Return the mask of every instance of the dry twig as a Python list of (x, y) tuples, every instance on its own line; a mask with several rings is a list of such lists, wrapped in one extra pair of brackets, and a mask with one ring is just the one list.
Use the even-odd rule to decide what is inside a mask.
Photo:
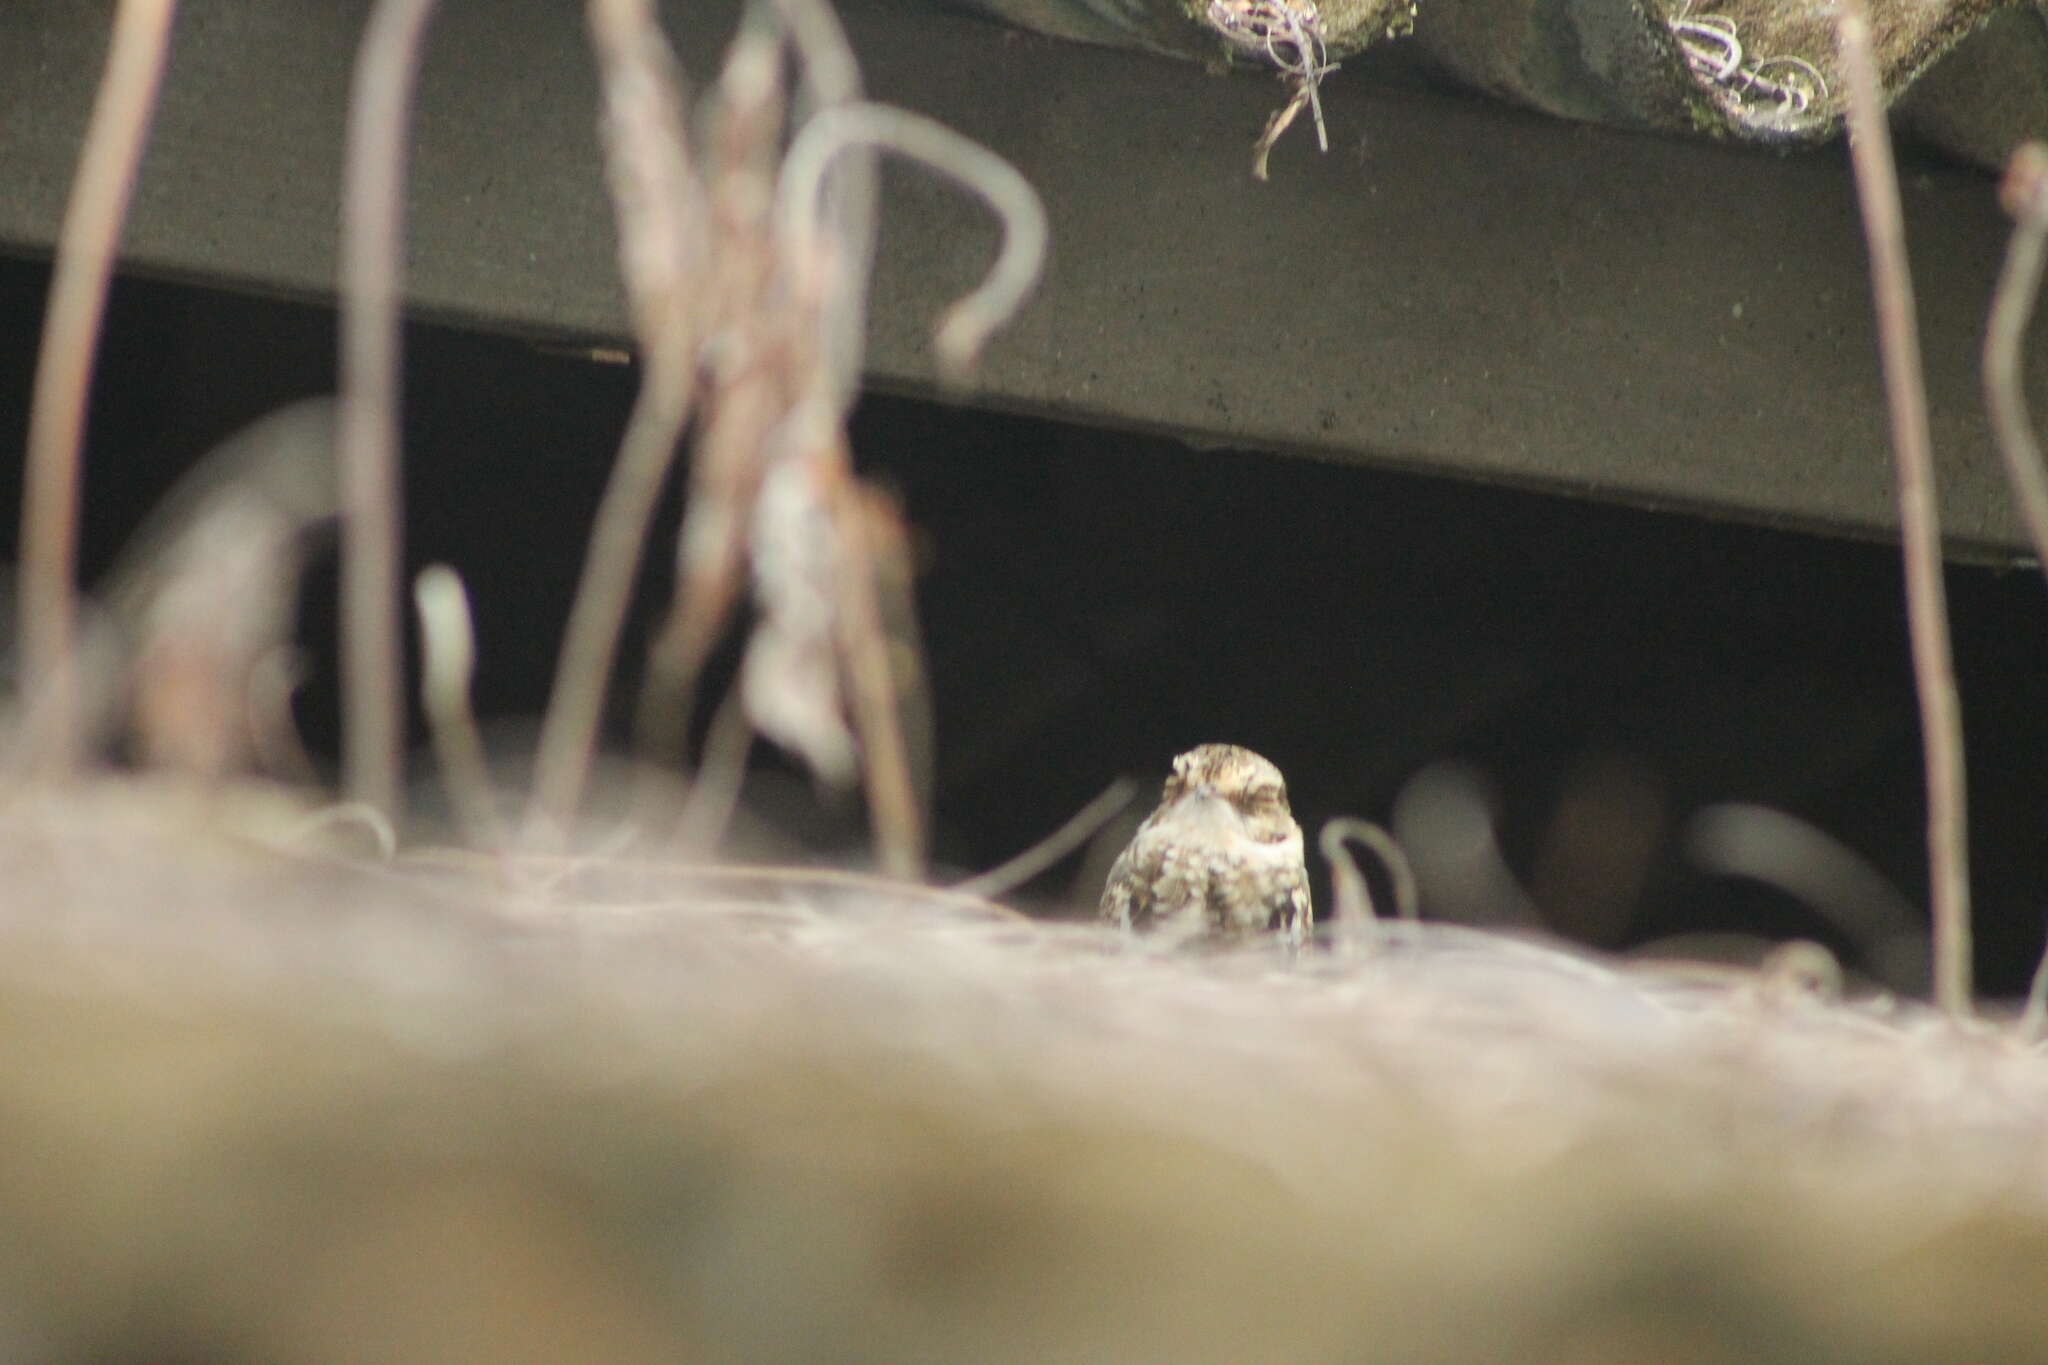
[(1949, 641), (1936, 485), (1903, 220), (1869, 22), (1862, 0), (1842, 0), (1837, 39), (1847, 78), (1850, 145), (1868, 248), (1896, 467), (1910, 642), (1921, 720), (1926, 775), (1935, 1001), (1949, 1015), (1966, 1016), (1972, 1009), (1970, 915), (1962, 723)]
[(20, 686), (35, 757), (53, 775), (69, 774), (78, 760), (79, 733), (75, 587), (82, 446), (95, 352), (112, 266), (165, 65), (176, 0), (123, 0), (115, 13), (108, 54), (60, 234), (30, 413), (21, 531)]
[(1128, 778), (1119, 778), (1043, 839), (991, 870), (952, 884), (952, 892), (990, 898), (1002, 896), (1031, 881), (1086, 842), (1109, 821), (1126, 809), (1139, 792), (1139, 784)]
[(401, 776), (405, 721), (398, 588), (403, 543), (398, 410), (402, 348), (399, 308), (403, 253), (405, 162), (411, 95), (423, 31), (435, 0), (378, 0), (368, 19), (351, 83), (342, 205), (339, 467), (343, 515), (341, 612), (344, 707), (344, 787), (347, 794), (397, 820), (402, 804)]

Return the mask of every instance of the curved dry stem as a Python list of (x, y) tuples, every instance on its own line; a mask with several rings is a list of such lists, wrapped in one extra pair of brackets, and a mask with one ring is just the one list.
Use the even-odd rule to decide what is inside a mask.
[(1758, 994), (1761, 1001), (1779, 1004), (1800, 1000), (1832, 1002), (1840, 999), (1843, 988), (1843, 973), (1838, 958), (1823, 945), (1806, 940), (1792, 940), (1780, 944), (1769, 952), (1758, 966)]
[(287, 831), (286, 838), (289, 843), (302, 844), (337, 827), (350, 826), (363, 829), (372, 839), (379, 862), (388, 864), (396, 858), (398, 844), (396, 832), (387, 816), (378, 808), (359, 802), (345, 801), (327, 806), (306, 815)]
[(378, 0), (367, 23), (352, 77), (341, 215), (340, 271), (341, 277), (339, 469), (343, 515), (341, 613), (344, 706), (343, 763), (346, 795), (399, 819), (404, 722), (398, 582), (402, 557), (402, 503), (398, 465), (398, 403), (402, 346), (398, 300), (402, 270), (406, 134), (421, 37), (435, 0)]
[(1042, 840), (990, 870), (953, 884), (949, 889), (960, 894), (991, 898), (1002, 896), (1037, 877), (1090, 839), (1096, 831), (1127, 808), (1141, 788), (1130, 778), (1119, 778)]
[(497, 809), (487, 761), (470, 702), (475, 655), (472, 619), (466, 592), (458, 574), (446, 565), (435, 564), (423, 569), (414, 581), (414, 598), (420, 623), (422, 654), (422, 702), (445, 791), (464, 837), (475, 847), (501, 851), (508, 847), (507, 831)]
[(83, 434), (97, 343), (114, 258), (161, 83), (176, 0), (123, 0), (115, 13), (107, 58), (60, 233), (37, 367), (27, 441), (22, 511), (19, 640), (22, 697), (30, 709), (31, 753), (54, 775), (68, 774), (77, 764), (79, 741), (75, 584)]
[(1726, 802), (1701, 807), (1687, 822), (1682, 841), (1693, 863), (1709, 874), (1750, 879), (1780, 890), (1802, 904), (1855, 948), (1865, 971), (1897, 990), (1917, 995), (1928, 991), (1926, 942), (1917, 911), (1867, 859), (1812, 824), (1782, 810), (1754, 803)]
[(1376, 918), (1367, 884), (1346, 844), (1354, 840), (1370, 850), (1386, 871), (1392, 884), (1397, 917), (1410, 922), (1421, 919), (1417, 881), (1405, 853), (1391, 834), (1380, 825), (1355, 817), (1337, 817), (1325, 823), (1318, 834), (1318, 847), (1333, 874), (1334, 918), (1339, 924), (1362, 925)]
[(1983, 383), (1994, 436), (2041, 571), (2048, 576), (2048, 475), (2029, 412), (2021, 368), (2022, 347), (2038, 295), (2048, 241), (2048, 144), (2029, 142), (2016, 149), (2009, 162), (2001, 197), (2016, 223), (1993, 300), (1983, 347)]
[(1935, 1002), (1951, 1016), (1972, 1011), (1972, 972), (1963, 735), (1947, 622), (1937, 496), (1916, 319), (1896, 177), (1868, 18), (1862, 0), (1842, 0), (1837, 37), (1847, 78), (1850, 140), (1860, 207), (1870, 254), (1872, 283), (1896, 464), (1909, 634), (1922, 731), (1927, 799)]
[(694, 390), (700, 324), (697, 298), (708, 254), (701, 194), (683, 122), (681, 76), (651, 0), (591, 0), (587, 18), (604, 85), (604, 143), (618, 229), (621, 268), (642, 353), (642, 382), (591, 531), (583, 571), (565, 630), (550, 700), (537, 747), (535, 784), (526, 816), (529, 834), (548, 824), (563, 832), (573, 824), (588, 774), (620, 634), (654, 509), (674, 463)]
[(824, 110), (808, 121), (789, 147), (777, 192), (778, 229), (786, 259), (805, 260), (817, 241), (820, 188), (835, 158), (850, 148), (869, 145), (892, 151), (934, 169), (979, 196), (1002, 221), (1002, 243), (996, 260), (980, 285), (944, 310), (934, 336), (941, 379), (948, 383), (964, 383), (991, 335), (1012, 318), (1036, 283), (1043, 266), (1048, 233), (1044, 207), (1027, 180), (1004, 159), (946, 127), (920, 115), (873, 103), (855, 103)]

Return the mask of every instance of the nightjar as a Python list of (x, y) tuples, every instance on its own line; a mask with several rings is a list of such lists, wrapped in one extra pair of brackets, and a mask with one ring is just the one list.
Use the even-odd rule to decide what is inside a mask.
[(1270, 760), (1239, 746), (1209, 743), (1176, 757), (1160, 802), (1111, 869), (1100, 904), (1101, 917), (1126, 929), (1156, 932), (1181, 940), (1210, 936), (1235, 937), (1274, 931), (1298, 945), (1313, 922), (1301, 831), (1290, 812), (1282, 774)]

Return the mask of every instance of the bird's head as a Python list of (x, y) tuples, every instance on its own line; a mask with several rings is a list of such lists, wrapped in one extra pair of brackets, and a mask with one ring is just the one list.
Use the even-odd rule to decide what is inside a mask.
[(1175, 820), (1237, 832), (1261, 843), (1278, 843), (1299, 835), (1289, 807), (1283, 777), (1274, 763), (1247, 749), (1229, 744), (1206, 744), (1177, 756), (1162, 795), (1162, 811), (1171, 810)]

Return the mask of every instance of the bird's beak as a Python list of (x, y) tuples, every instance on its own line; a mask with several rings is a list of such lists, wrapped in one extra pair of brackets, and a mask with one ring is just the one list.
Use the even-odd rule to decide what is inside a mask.
[(1220, 795), (1212, 785), (1205, 783), (1190, 787), (1179, 800), (1177, 818), (1194, 827), (1211, 829), (1219, 833), (1241, 833), (1244, 827), (1243, 816), (1228, 799)]

